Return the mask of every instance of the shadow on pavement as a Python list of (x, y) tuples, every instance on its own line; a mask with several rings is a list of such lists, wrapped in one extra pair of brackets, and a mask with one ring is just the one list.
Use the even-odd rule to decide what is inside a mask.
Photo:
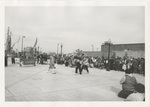
[(121, 89), (111, 86), (111, 91), (115, 92), (117, 95), (121, 90)]

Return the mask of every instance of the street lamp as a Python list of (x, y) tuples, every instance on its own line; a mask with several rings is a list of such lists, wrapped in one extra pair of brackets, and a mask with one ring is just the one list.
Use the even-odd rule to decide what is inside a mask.
[(60, 44), (61, 48), (61, 54), (62, 56), (62, 51), (63, 45), (62, 43)]
[(110, 71), (110, 48), (111, 42), (110, 38), (107, 42), (108, 46), (108, 62), (107, 71)]
[(21, 52), (23, 51), (23, 38), (25, 38), (25, 36), (22, 36), (22, 41)]
[(42, 54), (42, 48), (40, 48), (41, 52)]
[(57, 54), (58, 56), (59, 48), (59, 42), (57, 45)]
[(97, 48), (97, 52), (98, 50), (100, 48)]
[(38, 47), (38, 56), (39, 54), (39, 45)]
[(94, 45), (90, 45), (92, 46), (92, 51), (94, 51)]

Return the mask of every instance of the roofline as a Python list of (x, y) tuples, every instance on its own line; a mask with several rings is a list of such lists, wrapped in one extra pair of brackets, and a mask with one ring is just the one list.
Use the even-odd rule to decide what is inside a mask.
[[(145, 45), (145, 43), (131, 43), (129, 44), (111, 44), (114, 45), (136, 45), (141, 44)], [(101, 44), (104, 45), (106, 44)]]
[(97, 53), (102, 51), (81, 51), (84, 52), (97, 52)]

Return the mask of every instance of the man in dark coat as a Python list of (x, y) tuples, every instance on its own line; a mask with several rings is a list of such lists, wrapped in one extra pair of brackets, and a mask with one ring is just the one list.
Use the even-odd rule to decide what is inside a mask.
[(134, 58), (132, 62), (133, 64), (133, 73), (137, 73), (138, 71), (138, 61), (135, 59)]
[(7, 57), (5, 54), (5, 67), (8, 66)]
[(81, 60), (80, 59), (76, 59), (76, 65), (75, 72), (77, 75), (79, 69), (79, 73), (82, 74), (81, 71)]
[(9, 65), (8, 64), (7, 57), (8, 59), (7, 54), (6, 50), (5, 49), (5, 67)]

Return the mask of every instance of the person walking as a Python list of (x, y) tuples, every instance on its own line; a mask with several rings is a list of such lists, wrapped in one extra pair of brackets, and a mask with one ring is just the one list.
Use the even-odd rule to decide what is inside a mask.
[(51, 70), (53, 74), (56, 74), (56, 70), (54, 69), (56, 69), (55, 64), (55, 59), (51, 54), (50, 56), (50, 60), (48, 72), (49, 71)]
[(120, 81), (120, 84), (122, 84), (122, 89), (118, 94), (119, 97), (124, 98), (126, 99), (129, 95), (135, 91), (135, 87), (134, 89), (135, 84), (137, 84), (137, 81), (135, 77), (134, 77), (132, 72), (131, 69), (126, 69), (125, 73), (125, 77), (124, 75), (123, 77)]

